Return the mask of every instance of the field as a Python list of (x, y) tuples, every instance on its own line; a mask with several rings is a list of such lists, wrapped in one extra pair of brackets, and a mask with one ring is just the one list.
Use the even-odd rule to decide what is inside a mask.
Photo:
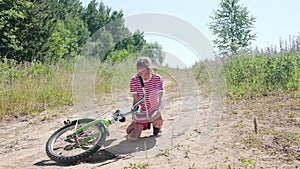
[[(29, 65), (18, 65), (7, 60), (1, 67), (1, 86), (1, 96), (0, 155), (1, 167), (8, 168), (148, 168), (213, 168), (242, 168), (246, 169), (259, 168), (298, 168), (300, 164), (300, 121), (299, 117), (300, 109), (299, 84), (299, 54), (286, 56), (280, 56), (269, 59), (263, 56), (251, 57), (241, 57), (222, 63), (225, 69), (216, 69), (210, 64), (205, 62), (198, 65), (191, 70), (179, 70), (158, 68), (156, 71), (164, 77), (166, 94), (165, 123), (162, 136), (148, 139), (142, 139), (141, 143), (152, 143), (151, 147), (138, 153), (134, 151), (138, 143), (130, 143), (126, 142), (124, 129), (129, 121), (115, 124), (111, 127), (112, 134), (101, 150), (86, 161), (77, 165), (67, 166), (53, 162), (46, 155), (44, 149), (47, 140), (52, 133), (62, 125), (64, 120), (80, 118), (84, 115), (95, 117), (99, 114), (80, 114), (74, 113), (74, 104), (71, 91), (73, 70), (72, 63), (66, 64), (47, 66), (41, 64)], [(126, 66), (120, 65), (118, 69), (125, 69), (119, 77), (113, 68), (103, 66), (97, 70), (96, 85), (96, 102), (101, 112), (109, 113), (117, 108), (125, 109), (129, 107), (131, 99), (126, 88), (127, 83), (121, 83), (132, 74), (132, 70)], [(133, 151), (121, 153), (113, 153), (117, 149), (121, 149), (125, 146)], [(184, 129), (184, 134), (178, 134), (170, 139), (166, 138), (167, 135), (176, 133), (179, 129)], [(220, 72), (225, 78), (215, 78)], [(211, 73), (211, 69), (218, 72)], [(204, 67), (208, 65), (212, 68)]]

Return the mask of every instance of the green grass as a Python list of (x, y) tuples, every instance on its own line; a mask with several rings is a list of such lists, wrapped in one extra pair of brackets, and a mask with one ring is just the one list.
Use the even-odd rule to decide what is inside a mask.
[(216, 73), (218, 73), (218, 68), (213, 67), (212, 65), (218, 65), (217, 62), (223, 62), (220, 66), (224, 69), (219, 71), (224, 73), (218, 75), (225, 75), (226, 84), (220, 87), (226, 91), (227, 98), (237, 100), (246, 98), (250, 98), (267, 95), (271, 93), (288, 93), (293, 97), (300, 97), (300, 52), (294, 53), (285, 53), (272, 56), (263, 55), (249, 56), (240, 55), (231, 57), (227, 59), (223, 59), (222, 61), (214, 60), (204, 61), (194, 65), (191, 69), (201, 88), (211, 85), (212, 76)]
[(149, 168), (149, 164), (148, 163), (140, 164), (135, 163), (131, 163), (126, 166), (122, 168), (125, 169), (145, 169)]
[[(72, 105), (73, 103), (72, 92), (74, 83), (74, 72), (78, 67), (74, 66), (80, 61), (86, 61), (87, 64), (91, 62), (82, 59), (80, 60), (63, 60), (53, 65), (37, 63), (23, 63), (19, 64), (13, 60), (5, 60), (0, 63), (0, 117), (7, 116), (16, 116), (16, 117), (29, 114), (32, 115), (37, 115), (43, 111), (63, 105)], [(110, 101), (101, 97), (105, 97), (113, 91), (118, 91), (122, 92), (129, 89), (129, 79), (136, 73), (135, 66), (135, 59), (116, 64), (106, 63), (96, 63), (97, 69), (92, 77), (95, 78), (92, 85), (95, 85), (93, 89), (99, 105), (110, 103)], [(157, 67), (155, 70), (168, 80), (174, 81), (173, 77), (172, 77), (167, 73), (173, 69), (164, 70), (163, 68)], [(89, 66), (80, 63), (79, 68), (82, 69), (91, 70)], [(84, 70), (80, 70), (80, 74)]]
[[(258, 96), (267, 95), (271, 93), (287, 93), (292, 97), (300, 97), (300, 52), (297, 53), (287, 53), (274, 56), (257, 55), (253, 57), (243, 56), (234, 56), (222, 62), (222, 67), (217, 66), (220, 62), (219, 60), (215, 61), (204, 61), (194, 65), (190, 70), (180, 70), (162, 67), (158, 67), (154, 70), (162, 75), (167, 81), (171, 81), (173, 85), (167, 86), (166, 90), (174, 90), (179, 87), (176, 80), (185, 78), (179, 78), (191, 73), (195, 79), (203, 93), (208, 93), (214, 90), (226, 90), (227, 99), (233, 99), (250, 98)], [(18, 64), (13, 60), (5, 60), (0, 63), (0, 117), (8, 115), (17, 116), (28, 114), (35, 115), (44, 110), (52, 108), (61, 105), (68, 105), (72, 104), (72, 82), (75, 60), (65, 60), (52, 65), (36, 63), (26, 63)], [(129, 85), (129, 79), (135, 74), (135, 59), (128, 60), (118, 64), (107, 63), (107, 64), (100, 63), (95, 78), (95, 94), (98, 99), (113, 91), (123, 91), (128, 89)], [(219, 75), (225, 76), (226, 84), (220, 83), (216, 80), (224, 80)], [(195, 85), (193, 84), (186, 84), (182, 81), (182, 85)], [(292, 117), (293, 112), (289, 113)]]
[(249, 98), (264, 95), (268, 95), (268, 93), (276, 91), (277, 92), (284, 92), (299, 93), (300, 87), (300, 53), (285, 53), (279, 55), (271, 56), (261, 55), (257, 55), (252, 57), (246, 56), (235, 56), (231, 58), (226, 60), (224, 66), (226, 77), (228, 96), (232, 98)]
[(1, 63), (0, 73), (1, 71), (0, 80), (1, 78), (0, 84), (0, 99), (1, 104), (0, 111), (0, 116), (12, 115), (17, 116), (26, 114), (30, 114), (34, 115), (46, 109), (54, 107), (60, 104), (71, 104), (71, 71), (66, 63), (62, 63), (54, 66), (52, 65), (44, 65), (36, 63), (34, 64), (18, 64), (11, 60), (7, 60)]

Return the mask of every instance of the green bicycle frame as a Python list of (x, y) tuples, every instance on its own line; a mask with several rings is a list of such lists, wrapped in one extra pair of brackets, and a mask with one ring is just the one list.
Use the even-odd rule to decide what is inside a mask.
[[(75, 130), (74, 135), (76, 136), (83, 131), (92, 126), (98, 124), (96, 123), (100, 123), (104, 124), (106, 132), (109, 136), (109, 132), (108, 127), (114, 120), (115, 122), (114, 118), (111, 122), (109, 119), (97, 119)], [(133, 104), (133, 107), (137, 106), (139, 103), (143, 101), (146, 102), (145, 97), (146, 96), (146, 92), (144, 87), (144, 83), (142, 78), (140, 75), (139, 78), (143, 91), (144, 95)], [(79, 143), (80, 145), (80, 146), (85, 144), (89, 142), (92, 139), (99, 136), (101, 134), (99, 133), (95, 133), (91, 135), (84, 139)], [(122, 114), (121, 118), (122, 117), (126, 117), (125, 116), (132, 113), (133, 111), (133, 109), (132, 108), (129, 112)], [(147, 117), (148, 120), (149, 118), (147, 106), (146, 107)], [(117, 110), (117, 112), (120, 112), (120, 110)], [(120, 115), (119, 113), (118, 116)], [(145, 102), (145, 106), (146, 104)]]
[[(107, 120), (103, 119), (97, 119), (75, 130), (74, 135), (78, 135), (81, 132), (92, 126), (98, 124), (96, 123), (100, 123), (104, 124), (105, 128), (107, 134), (109, 135), (109, 132), (108, 127), (111, 123)], [(99, 136), (101, 134), (98, 132), (96, 133), (95, 133), (91, 135), (84, 139), (79, 143), (80, 145), (81, 146), (87, 143), (92, 139)]]

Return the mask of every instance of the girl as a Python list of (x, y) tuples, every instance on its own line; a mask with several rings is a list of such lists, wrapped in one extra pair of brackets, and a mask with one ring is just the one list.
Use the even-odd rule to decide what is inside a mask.
[[(131, 124), (127, 127), (126, 131), (128, 135), (128, 140), (133, 140), (139, 138), (141, 135), (142, 131), (148, 129), (149, 122), (151, 122), (153, 126), (153, 135), (156, 136), (160, 131), (160, 129), (163, 123), (163, 119), (161, 113), (163, 108), (162, 99), (164, 90), (163, 85), (163, 81), (160, 75), (155, 73), (151, 67), (151, 59), (148, 57), (141, 57), (137, 60), (136, 65), (137, 71), (137, 75), (133, 76), (130, 81), (130, 92), (133, 97), (133, 103), (135, 102), (144, 95), (142, 87), (140, 83), (139, 76), (141, 76), (144, 82), (145, 89), (146, 93), (146, 97), (145, 98), (146, 102), (141, 102), (140, 105), (142, 109), (141, 113), (139, 115), (133, 116), (133, 120)], [(149, 120), (140, 120), (138, 119), (147, 117), (147, 110), (148, 114)]]

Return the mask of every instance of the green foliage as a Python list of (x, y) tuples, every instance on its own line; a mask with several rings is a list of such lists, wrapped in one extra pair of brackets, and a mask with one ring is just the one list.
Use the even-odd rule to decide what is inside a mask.
[(106, 62), (117, 63), (119, 63), (124, 60), (129, 56), (129, 52), (127, 50), (123, 49), (122, 50), (118, 50), (111, 52), (106, 60)]
[[(146, 43), (146, 41), (144, 39), (144, 35), (138, 31), (136, 32), (130, 36), (126, 34), (122, 37), (119, 35), (117, 43), (114, 48), (114, 50), (119, 50), (126, 49), (128, 52), (133, 53), (143, 49), (143, 48)], [(117, 40), (116, 38), (115, 40)]]
[(94, 0), (92, 0), (88, 5), (88, 6), (85, 10), (83, 16), (84, 19), (87, 24), (89, 31), (92, 35), (94, 33), (101, 27), (100, 24), (103, 26), (105, 24), (101, 23), (101, 21), (100, 14), (97, 8), (98, 3)]
[(45, 58), (48, 62), (49, 63), (54, 63), (58, 60), (63, 58), (67, 53), (68, 55), (68, 46), (71, 45), (71, 40), (69, 37), (71, 33), (70, 31), (66, 29), (64, 23), (62, 22), (58, 22), (60, 23), (57, 23), (53, 33), (51, 35), (48, 40), (49, 51), (48, 52), (45, 56)]
[(105, 62), (106, 58), (107, 60), (107, 55), (109, 51), (113, 48), (113, 38), (111, 34), (104, 28), (102, 28), (93, 34), (93, 35), (86, 43), (84, 47), (81, 52), (82, 55), (91, 57), (99, 59), (101, 62)]
[(14, 60), (9, 60), (7, 59), (0, 63), (0, 116), (11, 115), (17, 116), (25, 114), (36, 114), (46, 109), (51, 108), (58, 105), (65, 104), (72, 104), (71, 94), (71, 76), (72, 68), (70, 63), (66, 62), (59, 63), (55, 66), (36, 63), (29, 63), (19, 64)]
[[(270, 56), (261, 54), (253, 56), (237, 55), (224, 59), (223, 64), (226, 86), (221, 86), (222, 90), (226, 90), (227, 97), (231, 99), (250, 98), (260, 96), (265, 96), (271, 93), (287, 92), (293, 96), (299, 96), (300, 92), (300, 52), (293, 53), (291, 52)], [(205, 85), (209, 87), (211, 82), (210, 80), (211, 76), (215, 70), (210, 68), (213, 62), (219, 62), (216, 60), (212, 60), (208, 61), (204, 61), (194, 64), (191, 70), (200, 87), (204, 89)]]
[(240, 0), (222, 0), (220, 4), (221, 9), (215, 10), (211, 18), (213, 21), (209, 24), (209, 28), (216, 37), (214, 41), (213, 40), (214, 45), (218, 48), (219, 54), (226, 57), (243, 51), (247, 51), (250, 46), (252, 40), (255, 40), (256, 35), (251, 33), (251, 28), (252, 30), (255, 20), (255, 19), (246, 8), (238, 4)]
[(300, 90), (300, 53), (286, 53), (270, 57), (263, 55), (257, 55), (253, 57), (243, 56), (234, 56), (227, 60), (224, 66), (225, 71), (228, 90), (228, 95), (232, 97), (250, 97), (254, 96), (265, 95), (269, 92), (276, 91), (285, 91), (294, 92)]
[[(94, 34), (97, 30), (101, 28), (110, 22), (114, 20), (121, 19), (123, 16), (122, 11), (118, 12), (117, 11), (113, 11), (110, 7), (104, 6), (106, 5), (102, 2), (99, 3), (95, 1), (97, 0), (92, 0), (88, 5), (86, 9), (83, 10), (83, 14), (82, 16), (83, 20), (87, 25), (88, 29), (91, 34)], [(123, 21), (120, 23), (119, 23), (122, 27), (124, 23)], [(119, 29), (120, 31), (120, 28), (116, 27), (113, 29)], [(129, 33), (129, 31), (126, 32)], [(118, 38), (113, 38), (116, 39)]]
[(202, 87), (202, 86), (209, 85), (207, 84), (211, 81), (209, 81), (209, 74), (207, 68), (207, 62), (210, 62), (206, 60), (206, 61), (196, 63), (192, 66), (191, 70), (193, 74), (193, 75), (198, 82), (198, 85)]
[(142, 32), (131, 33), (125, 26), (122, 11), (118, 12), (113, 10), (102, 3), (98, 4), (95, 0), (90, 2), (87, 8), (82, 8), (80, 0), (62, 0), (58, 1), (46, 0), (0, 0), (0, 98), (0, 116), (8, 115), (35, 114), (46, 109), (63, 104), (71, 104), (72, 100), (71, 96), (72, 88), (73, 61), (81, 56), (92, 57), (101, 60), (103, 64), (99, 66), (99, 70), (96, 87), (99, 96), (104, 93), (110, 92), (114, 81), (118, 79), (116, 84), (125, 84), (124, 82), (134, 70), (131, 63), (129, 67), (123, 66), (121, 74), (115, 66), (129, 59), (136, 59), (135, 56), (140, 56), (145, 48), (148, 53), (143, 53), (161, 64), (163, 61), (162, 49), (157, 43), (148, 45)]
[(22, 0), (2, 0), (4, 1), (0, 1), (0, 10), (1, 8), (0, 15), (0, 56), (4, 56), (10, 58), (19, 59), (16, 56), (24, 50), (24, 47), (22, 39), (22, 34), (27, 33), (23, 30), (29, 29), (27, 28), (31, 25), (27, 24), (26, 23), (26, 19), (28, 16), (27, 10), (31, 8), (32, 4), (30, 1)]
[(124, 169), (145, 169), (149, 167), (149, 164), (148, 163), (142, 164), (131, 163), (126, 166), (122, 168)]
[[(240, 163), (241, 163), (241, 167), (244, 169), (255, 169), (256, 167), (256, 162), (252, 159), (239, 159)], [(225, 168), (228, 169), (234, 169), (237, 168), (232, 165), (226, 165)], [(227, 155), (224, 160), (225, 163), (229, 163), (232, 159), (230, 159)], [(216, 166), (215, 168), (217, 168)], [(238, 168), (240, 168), (239, 166)]]
[[(105, 6), (103, 2), (98, 3), (96, 0), (91, 1), (86, 8), (82, 7), (80, 0), (62, 0), (58, 1), (46, 0), (36, 0), (32, 1), (22, 0), (4, 0), (0, 2), (0, 60), (5, 58), (15, 60), (18, 62), (46, 62), (50, 64), (54, 64), (62, 59), (76, 58), (84, 47), (83, 55), (98, 58), (104, 63), (108, 57), (108, 62), (120, 62), (132, 54), (144, 49), (146, 42), (143, 33), (138, 31), (131, 33), (125, 26), (122, 11), (113, 11), (110, 7)], [(157, 57), (161, 49), (157, 44), (152, 46), (149, 53), (150, 57)], [(159, 61), (162, 63), (163, 59), (161, 56)]]
[[(14, 60), (10, 59), (4, 59), (0, 64), (0, 117), (8, 115), (11, 116), (18, 116), (28, 114), (38, 115), (43, 110), (54, 108), (56, 106), (72, 104), (72, 79), (74, 71), (74, 59), (62, 60), (56, 62), (56, 64), (40, 63), (32, 63), (28, 62), (21, 64)], [(96, 75), (96, 83), (95, 90), (96, 97), (101, 100), (106, 93), (110, 93), (112, 90), (117, 91), (123, 91), (124, 89), (128, 89), (129, 80), (136, 70), (134, 66), (132, 66), (136, 60), (133, 58), (130, 60), (125, 60), (120, 63), (112, 65), (111, 63), (103, 63), (99, 64), (98, 71)], [(104, 103), (99, 102), (100, 105)]]
[(155, 42), (153, 43), (149, 43), (145, 45), (141, 53), (141, 55), (147, 56), (150, 57), (153, 63), (160, 65), (162, 64), (165, 58), (165, 56), (163, 52), (162, 47), (159, 43)]
[(157, 157), (162, 156), (169, 157), (171, 155), (170, 152), (171, 149), (169, 148), (167, 148), (163, 150), (158, 150), (161, 152), (155, 156)]

